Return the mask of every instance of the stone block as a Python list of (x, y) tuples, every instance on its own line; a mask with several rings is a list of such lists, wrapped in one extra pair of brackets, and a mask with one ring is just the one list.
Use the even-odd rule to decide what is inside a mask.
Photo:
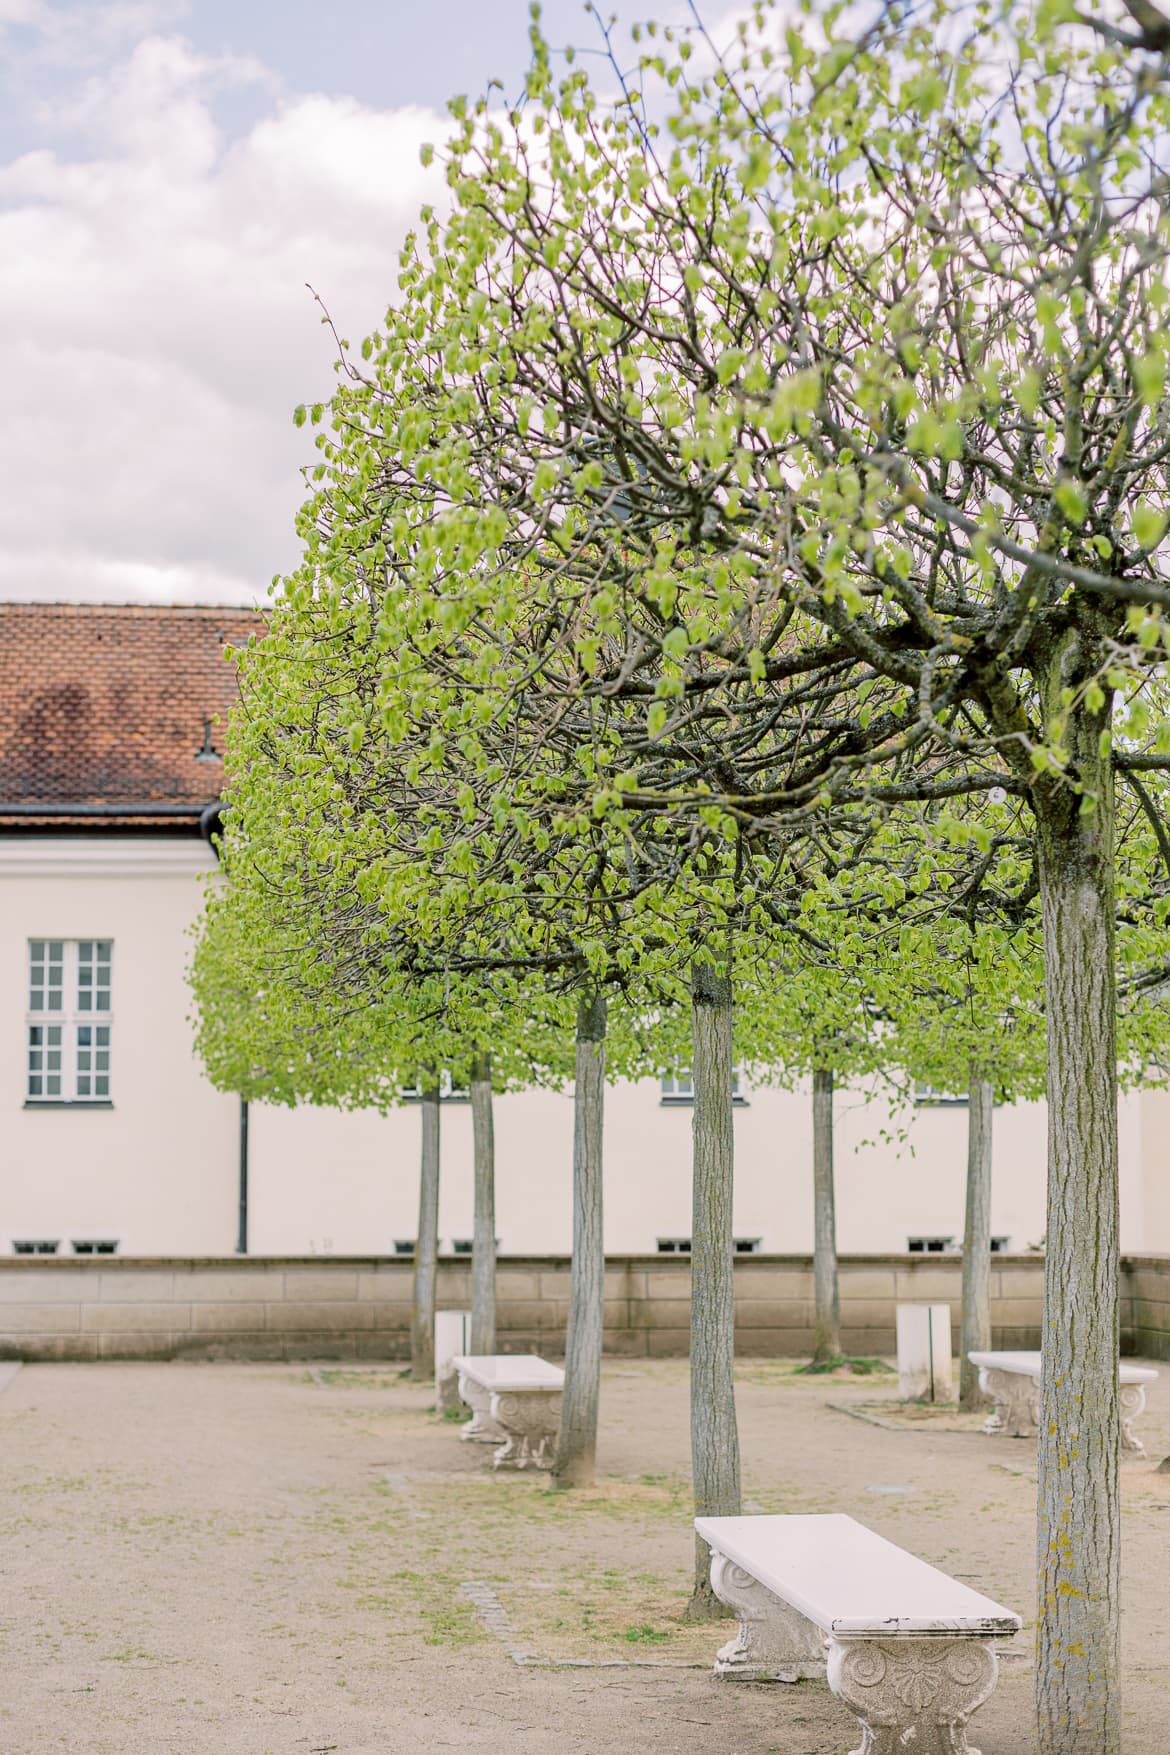
[(541, 1294), (539, 1273), (535, 1270), (528, 1270), (507, 1268), (498, 1270), (496, 1278), (496, 1293), (498, 1302), (514, 1300), (519, 1301), (529, 1301), (538, 1300)]
[(167, 1331), (160, 1332), (126, 1331), (110, 1330), (94, 1336), (97, 1346), (97, 1357), (108, 1360), (123, 1359), (144, 1359), (171, 1360), (178, 1356), (189, 1336)]
[(863, 1299), (881, 1301), (888, 1307), (892, 1305), (897, 1289), (897, 1269), (893, 1267), (867, 1267), (863, 1268), (841, 1265), (839, 1269), (839, 1287), (841, 1300)]
[(284, 1298), (291, 1303), (326, 1302), (348, 1302), (357, 1299), (357, 1270), (338, 1268), (317, 1269), (287, 1268), (284, 1272)]
[(632, 1331), (626, 1326), (605, 1330), (603, 1337), (603, 1357), (616, 1359), (645, 1356), (645, 1338), (641, 1333)]
[(496, 1329), (525, 1329), (542, 1332), (547, 1329), (563, 1330), (568, 1322), (568, 1304), (562, 1299), (496, 1299)]
[(167, 1269), (148, 1268), (143, 1270), (101, 1271), (97, 1278), (97, 1283), (86, 1288), (86, 1301), (90, 1303), (96, 1297), (99, 1301), (119, 1304), (140, 1303), (153, 1305), (172, 1302), (174, 1298), (175, 1274)]
[(794, 1268), (778, 1268), (753, 1265), (750, 1256), (736, 1259), (734, 1274), (735, 1301), (738, 1306), (741, 1301), (771, 1300), (777, 1303), (798, 1302), (813, 1298), (814, 1292), (812, 1272)]
[(1124, 1275), (1123, 1284), (1130, 1295), (1157, 1303), (1170, 1303), (1170, 1261), (1165, 1271), (1144, 1265), (1133, 1269)]
[(740, 1328), (737, 1323), (735, 1339), (735, 1352), (737, 1359), (799, 1359), (811, 1356), (813, 1345), (813, 1333), (811, 1327), (773, 1328), (762, 1327), (750, 1329)]
[(265, 1305), (265, 1329), (271, 1333), (308, 1335), (318, 1333), (322, 1336), (373, 1329), (375, 1319), (375, 1307), (354, 1299), (347, 1302), (293, 1301), (271, 1302)]
[(59, 1335), (42, 1333), (23, 1336), (18, 1346), (0, 1338), (0, 1357), (7, 1359), (18, 1358), (26, 1362), (90, 1361), (99, 1358), (99, 1337), (94, 1335), (73, 1334)]
[(79, 1333), (81, 1329), (82, 1304), (76, 1303), (40, 1304), (29, 1303), (7, 1307), (0, 1313), (0, 1346), (4, 1345), (9, 1335), (45, 1335)]
[(648, 1269), (646, 1273), (646, 1294), (648, 1300), (690, 1301), (690, 1275), (688, 1262), (674, 1270)]
[(380, 1333), (359, 1333), (355, 1338), (358, 1358), (396, 1363), (410, 1360), (409, 1333), (396, 1334), (388, 1331)]
[(239, 1271), (206, 1269), (185, 1273), (177, 1273), (174, 1277), (174, 1296), (195, 1303), (259, 1303), (284, 1296), (285, 1276), (282, 1269), (250, 1266)]
[(605, 1273), (605, 1299), (626, 1299), (632, 1297), (645, 1295), (645, 1270), (629, 1266), (618, 1268), (606, 1268)]
[(190, 1319), (188, 1325), (195, 1332), (201, 1334), (231, 1334), (262, 1337), (266, 1328), (266, 1304), (250, 1304), (236, 1301), (227, 1303), (194, 1303), (189, 1307)]
[(766, 1328), (782, 1334), (786, 1330), (810, 1327), (812, 1320), (812, 1306), (805, 1300), (780, 1301), (775, 1299), (738, 1299), (735, 1306), (735, 1325), (737, 1330)]
[(565, 1299), (569, 1297), (571, 1282), (571, 1268), (542, 1269), (533, 1276), (537, 1283), (537, 1288), (534, 1295), (542, 1298)]
[(83, 1327), (86, 1332), (135, 1334), (183, 1332), (191, 1328), (190, 1307), (185, 1304), (176, 1305), (172, 1302), (150, 1303), (91, 1303), (83, 1307)]
[(1144, 1297), (1136, 1297), (1130, 1302), (1131, 1320), (1137, 1328), (1170, 1334), (1170, 1302), (1154, 1301)]
[(387, 1300), (393, 1303), (404, 1303), (409, 1306), (411, 1299), (413, 1277), (410, 1265), (406, 1263), (396, 1263), (358, 1271), (358, 1299)]
[(1029, 1326), (998, 1325), (993, 1319), (992, 1330), (992, 1348), (999, 1350), (1037, 1350), (1041, 1344), (1041, 1330), (1039, 1321)]
[(862, 1327), (842, 1326), (842, 1350), (845, 1355), (851, 1357), (873, 1357), (892, 1360), (896, 1352), (896, 1336), (893, 1321), (887, 1326)]
[(993, 1298), (996, 1293), (994, 1282), (998, 1277), (998, 1296), (1013, 1298), (1031, 1297), (1042, 1301), (1044, 1285), (1044, 1263), (1042, 1257), (1038, 1257), (1034, 1263), (1007, 1263), (997, 1267), (993, 1265)]
[(991, 1310), (993, 1326), (1000, 1325), (1012, 1327), (1039, 1327), (1042, 1319), (1042, 1305), (1039, 1300), (1025, 1297), (1001, 1298), (993, 1300)]
[(961, 1266), (957, 1258), (952, 1267), (941, 1266), (937, 1261), (922, 1268), (901, 1268), (896, 1271), (895, 1297), (897, 1301), (929, 1303), (958, 1302), (961, 1294)]
[(75, 1268), (62, 1266), (26, 1269), (22, 1261), (17, 1271), (0, 1271), (0, 1330), (4, 1325), (4, 1308), (13, 1304), (41, 1305), (57, 1302), (78, 1302), (93, 1294), (93, 1277)]
[(688, 1356), (690, 1338), (689, 1327), (683, 1328), (658, 1328), (645, 1331), (646, 1353), (651, 1357), (673, 1357), (684, 1358)]
[(892, 1300), (855, 1298), (842, 1295), (840, 1309), (842, 1326), (854, 1329), (889, 1328), (893, 1331), (894, 1321), (894, 1306)]

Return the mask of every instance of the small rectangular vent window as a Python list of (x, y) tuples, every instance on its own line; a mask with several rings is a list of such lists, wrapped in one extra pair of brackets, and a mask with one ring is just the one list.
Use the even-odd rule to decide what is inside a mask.
[(396, 1239), (393, 1243), (393, 1248), (395, 1255), (402, 1256), (413, 1256), (415, 1252), (415, 1240)]
[(13, 1252), (18, 1255), (56, 1255), (59, 1249), (59, 1240), (13, 1240)]
[(990, 1240), (990, 1248), (992, 1253), (1009, 1253), (1011, 1240), (1009, 1236), (992, 1236)]
[(923, 1236), (912, 1236), (908, 1238), (907, 1248), (909, 1253), (938, 1254), (954, 1252), (955, 1245), (953, 1236), (925, 1235)]
[(71, 1245), (74, 1255), (113, 1255), (117, 1253), (119, 1241), (107, 1239), (73, 1239)]

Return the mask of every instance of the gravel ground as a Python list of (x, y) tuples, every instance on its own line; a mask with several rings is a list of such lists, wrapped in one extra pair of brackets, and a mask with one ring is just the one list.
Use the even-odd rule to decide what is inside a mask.
[[(714, 1682), (709, 1661), (733, 1627), (682, 1625), (690, 1554), (686, 1365), (679, 1361), (607, 1365), (598, 1491), (553, 1496), (540, 1478), (491, 1476), (486, 1453), (430, 1412), (431, 1394), (388, 1369), (207, 1364), (25, 1366), (0, 1394), (0, 1755), (382, 1755), (448, 1749), (543, 1755), (628, 1749), (728, 1755), (843, 1755), (857, 1742), (856, 1721), (815, 1682), (792, 1688)], [(890, 1378), (847, 1381), (795, 1377), (787, 1364), (744, 1363), (738, 1391), (747, 1510), (844, 1510), (1030, 1618), (1035, 1460), (1031, 1442), (986, 1437), (946, 1413), (902, 1423), (889, 1419)], [(1152, 1460), (1124, 1465), (1125, 1755), (1163, 1755), (1170, 1672), (1163, 1631), (1170, 1608), (1170, 1477), (1154, 1470), (1170, 1449), (1170, 1373), (1163, 1372), (1142, 1427)], [(984, 1755), (1025, 1755), (1030, 1748), (1031, 1628), (1002, 1663), (1000, 1687), (971, 1727)]]

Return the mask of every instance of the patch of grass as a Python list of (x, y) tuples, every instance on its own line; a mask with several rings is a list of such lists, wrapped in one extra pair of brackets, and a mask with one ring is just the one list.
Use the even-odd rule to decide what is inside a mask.
[(618, 1636), (628, 1643), (660, 1644), (670, 1639), (669, 1631), (654, 1628), (647, 1625), (628, 1627)]
[(442, 1421), (463, 1424), (471, 1417), (471, 1409), (461, 1406), (445, 1409), (439, 1416)]
[(809, 1362), (796, 1368), (793, 1375), (873, 1376), (894, 1374), (893, 1368), (883, 1360), (872, 1358), (838, 1356), (830, 1360)]

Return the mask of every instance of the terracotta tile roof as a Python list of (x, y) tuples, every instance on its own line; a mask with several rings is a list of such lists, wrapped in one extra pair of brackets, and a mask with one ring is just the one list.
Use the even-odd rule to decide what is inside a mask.
[[(258, 613), (233, 608), (0, 603), (0, 831), (107, 830), (196, 831), (200, 810), (219, 797), (223, 781), (222, 753), (226, 714), (237, 692), (235, 669), (222, 657), (226, 644), (241, 645), (264, 628)], [(67, 805), (139, 807), (135, 810), (68, 815)], [(143, 806), (164, 806), (154, 817), (142, 813)]]

